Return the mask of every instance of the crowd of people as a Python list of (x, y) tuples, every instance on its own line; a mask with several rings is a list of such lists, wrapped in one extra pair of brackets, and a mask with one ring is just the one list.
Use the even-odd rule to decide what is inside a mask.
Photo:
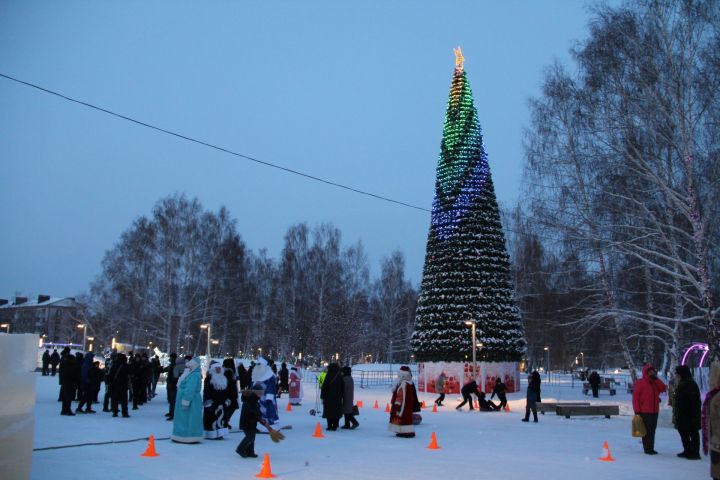
[[(212, 360), (203, 381), (199, 360), (189, 355), (179, 358), (172, 352), (167, 366), (162, 366), (158, 355), (149, 358), (147, 353), (113, 353), (105, 360), (103, 369), (92, 352), (73, 354), (67, 346), (60, 353), (46, 350), (42, 358), (42, 376), (59, 376), (61, 415), (93, 414), (93, 405), (99, 403), (100, 392), (104, 384), (103, 412), (111, 412), (113, 417), (129, 417), (130, 404), (133, 410), (154, 399), (159, 376), (165, 372), (168, 409), (167, 420), (173, 422), (172, 440), (181, 443), (197, 443), (204, 439), (223, 439), (229, 431), (231, 418), (237, 410), (241, 410), (238, 427), (245, 435), (235, 451), (242, 457), (255, 458), (254, 444), (259, 424), (275, 435), (280, 424), (277, 399), (287, 392), (290, 405), (300, 405), (303, 397), (302, 379), (296, 367), (282, 363), (279, 369), (272, 360), (261, 356), (246, 369), (243, 363), (227, 357), (222, 363)], [(683, 449), (677, 456), (691, 460), (700, 459), (700, 448), (711, 453), (711, 472), (713, 478), (720, 479), (720, 395), (720, 365), (713, 365), (710, 375), (710, 390), (703, 400), (689, 368), (681, 365), (675, 371), (677, 381), (672, 391), (673, 424), (678, 431)], [(359, 425), (354, 397), (354, 385), (351, 367), (332, 363), (318, 377), (319, 396), (322, 402), (322, 416), (327, 422), (326, 430), (356, 429)], [(642, 377), (634, 383), (632, 401), (634, 413), (642, 419), (643, 431), (642, 442), (644, 453), (655, 456), (654, 441), (660, 407), (660, 395), (669, 389), (649, 363), (642, 368)], [(421, 420), (421, 406), (409, 366), (401, 366), (392, 389), (388, 429), (398, 437), (411, 438), (415, 436), (415, 427)], [(474, 410), (473, 395), (480, 411), (502, 411), (507, 405), (507, 387), (498, 377), (489, 400), (473, 378), (461, 387), (462, 402), (455, 408), (461, 410), (467, 403), (469, 410)], [(536, 370), (528, 376), (524, 422), (529, 422), (531, 412), (534, 422), (538, 422), (537, 405), (541, 400), (541, 376)], [(446, 377), (442, 372), (435, 381), (436, 406), (444, 406)], [(600, 378), (596, 371), (587, 376), (595, 397)], [(497, 396), (499, 403), (491, 401)]]

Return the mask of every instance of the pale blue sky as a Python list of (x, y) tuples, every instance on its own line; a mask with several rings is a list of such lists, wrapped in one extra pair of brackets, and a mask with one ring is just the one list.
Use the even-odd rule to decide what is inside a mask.
[[(523, 127), (528, 124), (527, 98), (539, 94), (543, 70), (556, 59), (568, 63), (568, 49), (587, 35), (588, 3), (579, 0), (509, 1), (280, 1), (58, 1), (0, 0), (0, 72), (129, 116), (254, 157), (427, 208), (431, 206), (446, 103), (454, 65), (453, 47), (461, 44), (500, 203), (514, 205), (520, 192)], [(71, 296), (83, 291), (100, 271), (100, 261), (136, 217), (149, 214), (156, 200), (179, 191), (198, 198), (207, 209), (226, 206), (238, 221), (238, 230), (251, 250), (266, 247), (273, 258), (279, 254), (287, 227), (298, 222), (333, 222), (343, 233), (345, 245), (362, 239), (375, 273), (382, 257), (399, 248), (406, 255), (408, 276), (417, 284), (422, 273), (429, 214), (322, 185), (152, 131), (0, 78), (0, 258), (0, 299), (19, 293)]]

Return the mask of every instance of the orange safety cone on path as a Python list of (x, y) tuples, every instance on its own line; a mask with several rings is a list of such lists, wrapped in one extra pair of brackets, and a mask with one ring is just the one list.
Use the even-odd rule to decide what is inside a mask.
[(426, 403), (424, 399), (421, 404), (421, 408), (426, 408)]
[(390, 404), (388, 403), (386, 404), (385, 413), (390, 413)]
[(141, 456), (148, 457), (155, 457), (159, 456), (155, 449), (155, 442), (154, 437), (152, 434), (149, 438), (148, 444), (146, 450)]
[(322, 428), (320, 422), (317, 422), (315, 430), (312, 436), (316, 438), (324, 438), (324, 436), (322, 432)]
[(440, 448), (437, 442), (436, 434), (437, 433), (433, 432), (431, 434), (431, 441), (427, 448), (430, 449), (440, 449)]
[(278, 476), (273, 474), (271, 470), (269, 455), (268, 453), (265, 453), (262, 464), (260, 473), (255, 475), (255, 477), (260, 478), (273, 478)]
[(509, 412), (511, 411), (509, 405), (510, 404), (506, 404), (504, 410), (505, 412)]
[(363, 402), (362, 400), (358, 400), (357, 405), (358, 408), (362, 408), (363, 406)]
[(288, 403), (286, 409), (286, 411), (290, 412), (292, 411), (292, 407), (290, 403)]
[(436, 403), (433, 407), (432, 411), (433, 413), (437, 413), (438, 409), (437, 411), (437, 405)]
[(605, 455), (602, 457), (598, 459), (605, 462), (612, 462), (616, 460), (611, 456), (608, 443), (609, 442), (605, 441), (603, 446), (603, 450)]
[(379, 409), (379, 406), (378, 401), (376, 398), (373, 408), (375, 409)]

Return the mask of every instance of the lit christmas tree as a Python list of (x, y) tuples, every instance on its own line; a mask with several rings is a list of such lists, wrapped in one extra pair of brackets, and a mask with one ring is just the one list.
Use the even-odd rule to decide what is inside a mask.
[(462, 361), (472, 357), (472, 339), (466, 321), (476, 320), (477, 340), (483, 346), (478, 351), (478, 361), (519, 361), (525, 347), (521, 318), (514, 301), (513, 288), (499, 211), (471, 90), (463, 68), (464, 60), (459, 48), (455, 50), (456, 63), (445, 120), (422, 282), (412, 343), (418, 361)]

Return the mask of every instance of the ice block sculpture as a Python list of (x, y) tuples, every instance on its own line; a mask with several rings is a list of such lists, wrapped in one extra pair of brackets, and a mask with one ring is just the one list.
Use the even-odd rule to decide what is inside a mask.
[(35, 334), (0, 334), (0, 406), (0, 479), (30, 479), (33, 448), (35, 391), (35, 371), (39, 337)]

